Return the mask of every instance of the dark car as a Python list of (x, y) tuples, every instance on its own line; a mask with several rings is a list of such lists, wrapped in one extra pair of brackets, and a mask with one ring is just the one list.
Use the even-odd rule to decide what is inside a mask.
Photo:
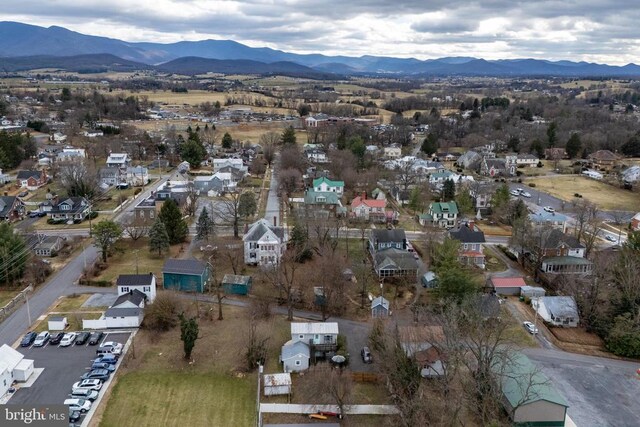
[(96, 363), (107, 363), (113, 365), (117, 364), (118, 358), (116, 355), (110, 354), (102, 354), (97, 357), (93, 362)]
[(103, 338), (105, 334), (102, 332), (93, 332), (90, 337), (89, 341), (89, 345), (97, 345)]
[(59, 332), (51, 337), (49, 341), (50, 344), (53, 345), (58, 345), (64, 336), (65, 335), (63, 332)]
[(21, 347), (28, 347), (33, 344), (38, 334), (35, 332), (31, 331), (26, 334), (23, 338), (21, 342)]
[(82, 380), (87, 379), (97, 379), (105, 381), (109, 378), (111, 372), (105, 369), (96, 369), (82, 375), (81, 378)]
[(37, 214), (38, 217), (45, 217), (47, 214), (47, 212), (41, 211), (40, 210)]
[(79, 420), (81, 416), (81, 412), (79, 411), (74, 411), (70, 410), (69, 413), (69, 421), (74, 423), (75, 422)]
[(21, 192), (18, 195), (18, 197), (25, 197), (30, 193), (26, 190)]
[(30, 218), (34, 218), (38, 217), (39, 212), (37, 211), (29, 211), (28, 215)]
[(109, 371), (112, 372), (115, 370), (115, 365), (107, 362), (93, 362), (92, 366), (91, 367), (92, 370), (100, 369), (104, 369)]
[(361, 353), (362, 359), (364, 363), (371, 363), (374, 361), (373, 360), (372, 356), (368, 347), (363, 347), (361, 351)]
[(90, 333), (88, 332), (80, 332), (77, 337), (75, 341), (75, 344), (78, 345), (83, 345), (86, 343), (90, 336)]

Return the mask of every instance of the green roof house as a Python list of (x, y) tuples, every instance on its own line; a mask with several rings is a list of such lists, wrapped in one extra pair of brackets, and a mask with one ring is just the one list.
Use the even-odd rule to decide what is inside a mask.
[(240, 295), (247, 295), (249, 292), (252, 284), (252, 280), (251, 276), (238, 275), (226, 274), (223, 279), (222, 283), (222, 287), (225, 293), (229, 294)]
[(339, 194), (337, 195), (342, 196), (344, 191), (344, 181), (334, 181), (329, 179), (325, 177), (321, 177), (313, 180), (313, 190), (316, 192), (329, 192)]
[(419, 223), (423, 226), (429, 225), (432, 226), (449, 229), (455, 227), (457, 223), (458, 210), (456, 202), (432, 202), (429, 206), (428, 214), (422, 214), (418, 216)]

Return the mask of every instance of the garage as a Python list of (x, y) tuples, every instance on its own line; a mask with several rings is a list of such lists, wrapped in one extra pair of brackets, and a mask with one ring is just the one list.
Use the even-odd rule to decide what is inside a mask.
[(494, 291), (498, 294), (503, 295), (521, 295), (521, 288), (527, 285), (522, 277), (491, 277), (489, 280), (488, 286), (490, 290)]

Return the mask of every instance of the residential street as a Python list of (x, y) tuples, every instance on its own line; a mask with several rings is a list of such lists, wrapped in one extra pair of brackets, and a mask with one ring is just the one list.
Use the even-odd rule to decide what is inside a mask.
[(277, 166), (274, 164), (272, 171), (268, 196), (265, 214), (265, 218), (272, 224), (275, 219), (275, 225), (277, 226), (281, 225), (280, 214), (280, 201), (278, 195), (278, 183), (276, 175), (277, 175)]

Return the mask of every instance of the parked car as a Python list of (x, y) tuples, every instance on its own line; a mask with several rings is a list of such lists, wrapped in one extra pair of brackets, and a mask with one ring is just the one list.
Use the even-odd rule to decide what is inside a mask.
[(64, 336), (60, 342), (60, 346), (63, 347), (70, 346), (75, 340), (77, 336), (76, 332), (72, 332), (64, 335)]
[(542, 209), (545, 209), (543, 210), (550, 213), (554, 213), (555, 211), (554, 207), (546, 206)]
[(81, 416), (81, 412), (79, 411), (75, 411), (70, 409), (69, 412), (69, 421), (72, 423), (74, 423), (79, 420)]
[(93, 362), (96, 363), (105, 363), (112, 364), (112, 365), (116, 364), (118, 360), (118, 356), (108, 353), (106, 354), (102, 354), (97, 357)]
[(538, 329), (533, 323), (528, 321), (524, 321), (523, 324), (527, 331), (532, 334), (536, 334), (538, 333)]
[(117, 355), (121, 354), (122, 350), (123, 347), (121, 343), (114, 342), (110, 341), (106, 342), (104, 342), (99, 348), (96, 353), (100, 354), (109, 353)]
[(34, 342), (34, 346), (36, 347), (40, 347), (45, 345), (50, 338), (50, 335), (48, 331), (44, 331), (40, 333), (39, 333), (36, 338)]
[(102, 332), (93, 332), (90, 337), (89, 340), (89, 345), (96, 345), (103, 339), (105, 334)]
[(361, 356), (364, 363), (372, 363), (373, 361), (372, 355), (371, 354), (369, 348), (365, 346), (365, 347), (362, 348), (361, 352)]
[(606, 235), (605, 238), (607, 241), (614, 242), (614, 244), (617, 240), (613, 237), (610, 235)]
[(79, 411), (84, 413), (91, 409), (91, 403), (89, 400), (83, 399), (72, 398), (64, 400), (64, 404), (68, 406), (71, 411)]
[(34, 342), (38, 335), (36, 332), (32, 331), (26, 334), (23, 338), (21, 342), (21, 347), (27, 347), (31, 346)]
[(522, 196), (527, 198), (531, 198), (531, 194), (527, 192), (522, 192), (521, 194)]
[(92, 401), (93, 401), (97, 398), (99, 394), (98, 391), (84, 388), (78, 388), (74, 390), (73, 389), (70, 395), (71, 398), (77, 398), (86, 399)]
[(72, 389), (72, 391), (78, 389), (87, 389), (99, 391), (101, 389), (102, 385), (102, 381), (98, 379), (86, 379), (77, 382), (73, 384)]
[(60, 343), (63, 338), (65, 334), (66, 333), (60, 332), (58, 333), (57, 333), (50, 338), (49, 343), (52, 345), (56, 345)]
[(90, 333), (85, 331), (86, 332), (81, 332), (78, 334), (76, 339), (75, 342), (76, 345), (83, 345), (86, 343), (90, 336)]
[(82, 380), (87, 379), (95, 379), (104, 380), (108, 379), (111, 373), (111, 372), (105, 369), (96, 369), (88, 372), (87, 372), (80, 377)]
[(47, 214), (47, 212), (43, 211), (38, 211), (37, 216), (40, 217), (45, 217)]
[(116, 365), (105, 362), (93, 362), (92, 366), (91, 367), (92, 370), (100, 369), (104, 369), (109, 371), (112, 372), (115, 370), (115, 366)]
[(18, 194), (18, 197), (26, 197), (29, 193), (28, 189), (23, 191)]
[(515, 190), (511, 190), (510, 193), (511, 195), (515, 196), (519, 196), (520, 194), (520, 192), (519, 191), (514, 189)]
[(39, 212), (37, 211), (29, 211), (28, 215), (30, 218), (34, 218), (38, 217)]

